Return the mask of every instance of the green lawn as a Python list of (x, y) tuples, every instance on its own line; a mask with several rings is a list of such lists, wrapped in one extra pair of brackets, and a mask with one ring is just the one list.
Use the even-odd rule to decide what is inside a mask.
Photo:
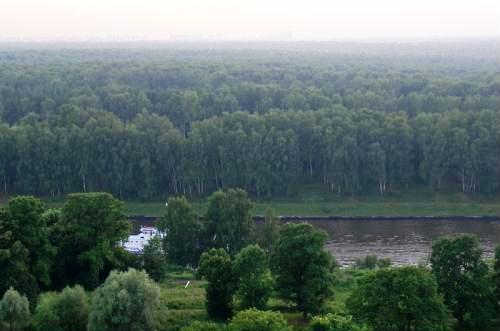
[[(494, 197), (470, 197), (460, 194), (428, 194), (424, 192), (419, 192), (401, 195), (386, 196), (382, 197), (377, 195), (357, 197), (344, 197), (340, 198), (327, 192), (309, 190), (304, 190), (291, 198), (283, 199), (276, 198), (264, 199), (254, 199), (254, 214), (259, 215), (265, 214), (267, 210), (272, 210), (277, 215), (319, 215), (324, 216), (328, 215), (341, 216), (448, 216), (452, 215), (475, 216), (491, 216), (500, 215), (500, 198)], [(126, 214), (131, 215), (142, 215), (159, 216), (163, 214), (165, 209), (164, 202), (148, 202), (126, 201)], [(203, 213), (206, 208), (206, 200), (197, 200), (192, 202), (199, 213)]]
[[(254, 205), (253, 214), (262, 215), (268, 210), (272, 210), (277, 215), (302, 215), (365, 216), (451, 216), (455, 215), (472, 216), (491, 216), (500, 215), (500, 197), (470, 196), (454, 193), (431, 193), (424, 190), (400, 194), (395, 194), (383, 196), (375, 195), (366, 195), (358, 197), (340, 197), (326, 190), (316, 187), (303, 186), (290, 192), (290, 198), (262, 198), (254, 199)], [(165, 199), (147, 202), (139, 201), (125, 201), (125, 214), (132, 215), (162, 216), (165, 211)], [(200, 214), (206, 210), (206, 198), (193, 200), (192, 204)], [(63, 197), (54, 199), (44, 199), (48, 207), (60, 207), (64, 201)]]
[[(158, 313), (159, 323), (158, 321), (159, 330), (166, 331), (173, 331), (189, 324), (195, 320), (207, 320), (204, 306), (205, 298), (205, 291), (206, 281), (195, 280), (193, 275), (186, 271), (175, 271), (168, 273), (168, 279), (161, 284), (161, 294), (160, 298), (161, 304)], [(356, 280), (363, 275), (366, 271), (349, 268), (347, 269), (340, 269), (335, 272), (334, 298), (327, 303), (327, 311), (337, 311), (343, 308), (346, 300), (356, 284)], [(290, 324), (298, 326), (303, 325), (304, 321), (301, 313), (295, 310), (293, 306), (282, 301), (274, 294), (268, 303), (268, 309), (282, 312), (289, 321)], [(189, 286), (185, 289), (185, 282), (188, 280), (192, 281)]]

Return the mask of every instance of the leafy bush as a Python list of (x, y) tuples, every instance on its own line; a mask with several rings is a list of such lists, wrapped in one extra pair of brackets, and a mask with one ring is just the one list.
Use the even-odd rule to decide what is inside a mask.
[(254, 309), (250, 309), (239, 312), (232, 320), (229, 325), (229, 330), (232, 331), (289, 331), (290, 329), (284, 317), (278, 312), (265, 311), (261, 311)]
[(28, 300), (25, 296), (21, 296), (17, 291), (10, 287), (5, 293), (0, 303), (0, 325), (1, 329), (12, 331), (20, 330), (29, 324), (30, 318), (29, 304)]
[(89, 318), (88, 331), (127, 330), (141, 331), (154, 330), (155, 318), (154, 313), (159, 304), (159, 288), (149, 277), (145, 272), (141, 272), (131, 268), (128, 272), (119, 272), (113, 271), (106, 280), (103, 286), (99, 287), (94, 294), (92, 302), (92, 307)]
[(358, 324), (352, 321), (352, 316), (346, 316), (335, 314), (326, 314), (328, 315), (317, 316), (313, 317), (310, 324), (312, 331), (365, 331), (369, 329), (366, 326)]
[(67, 287), (60, 293), (46, 293), (41, 296), (38, 303), (34, 317), (34, 325), (37, 331), (63, 331), (67, 330), (76, 331), (86, 331), (87, 327), (89, 310), (88, 298), (84, 290), (81, 286), (76, 286), (72, 288)]
[(361, 259), (357, 259), (355, 262), (355, 267), (361, 269), (368, 269), (372, 270), (378, 268), (385, 268), (389, 267), (392, 263), (392, 261), (388, 258), (383, 258), (379, 259), (376, 255), (368, 255)]
[(196, 321), (186, 327), (182, 327), (180, 331), (221, 331), (225, 329), (225, 326), (223, 325), (211, 322), (204, 322)]

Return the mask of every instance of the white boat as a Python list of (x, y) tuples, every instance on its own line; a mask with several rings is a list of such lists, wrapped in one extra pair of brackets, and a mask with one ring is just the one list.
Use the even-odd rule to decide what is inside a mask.
[(122, 243), (122, 247), (126, 250), (134, 254), (142, 254), (145, 246), (147, 245), (150, 240), (156, 236), (162, 237), (161, 233), (159, 232), (157, 228), (149, 226), (141, 226), (139, 234), (129, 236), (128, 240)]

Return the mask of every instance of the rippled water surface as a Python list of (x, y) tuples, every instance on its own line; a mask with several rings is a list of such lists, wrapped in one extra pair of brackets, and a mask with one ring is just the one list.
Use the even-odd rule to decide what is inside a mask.
[(317, 220), (308, 222), (328, 232), (329, 238), (327, 246), (341, 265), (351, 264), (356, 259), (370, 254), (374, 254), (380, 257), (388, 257), (396, 264), (414, 264), (427, 261), (433, 240), (443, 235), (466, 233), (478, 235), (486, 257), (493, 256), (495, 247), (500, 241), (500, 221), (472, 220), (364, 220), (344, 220), (334, 221)]
[[(500, 220), (441, 220), (313, 220), (307, 222), (326, 231), (329, 236), (327, 247), (334, 255), (339, 263), (344, 266), (351, 264), (357, 259), (373, 253), (379, 257), (390, 258), (396, 265), (409, 264), (416, 264), (427, 261), (433, 240), (444, 235), (467, 233), (478, 235), (486, 257), (493, 257), (495, 246), (500, 243)], [(134, 221), (134, 232), (137, 232), (141, 223), (145, 225), (153, 225), (154, 222)]]

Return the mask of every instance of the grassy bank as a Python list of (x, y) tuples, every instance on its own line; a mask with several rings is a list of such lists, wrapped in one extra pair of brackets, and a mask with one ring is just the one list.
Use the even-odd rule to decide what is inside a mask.
[[(470, 196), (454, 193), (432, 193), (424, 191), (420, 191), (382, 196), (376, 195), (368, 195), (357, 197), (340, 197), (330, 192), (313, 187), (301, 187), (290, 194), (290, 198), (252, 198), (254, 203), (253, 213), (257, 215), (264, 215), (269, 208), (277, 215), (360, 216), (448, 216), (452, 215), (475, 216), (493, 216), (500, 215), (500, 197), (484, 196)], [(159, 200), (147, 202), (134, 200), (125, 200), (125, 211), (127, 215), (137, 215), (160, 216), (165, 213), (165, 200)], [(198, 213), (204, 213), (207, 205), (206, 198), (191, 200)], [(44, 199), (48, 207), (59, 207), (63, 205), (64, 197), (53, 199)], [(6, 202), (0, 201), (0, 206)]]
[[(500, 200), (495, 197), (473, 197), (460, 194), (432, 194), (424, 192), (417, 192), (400, 195), (349, 197), (338, 197), (327, 192), (305, 190), (288, 199), (254, 199), (254, 214), (263, 215), (270, 209), (277, 215), (314, 215), (325, 216), (329, 215), (342, 216), (447, 216), (452, 215), (475, 216), (493, 216), (500, 215)], [(131, 215), (142, 215), (159, 216), (163, 214), (165, 209), (164, 202), (148, 202), (126, 201), (126, 214)], [(198, 212), (203, 213), (206, 208), (206, 199), (192, 202)]]

